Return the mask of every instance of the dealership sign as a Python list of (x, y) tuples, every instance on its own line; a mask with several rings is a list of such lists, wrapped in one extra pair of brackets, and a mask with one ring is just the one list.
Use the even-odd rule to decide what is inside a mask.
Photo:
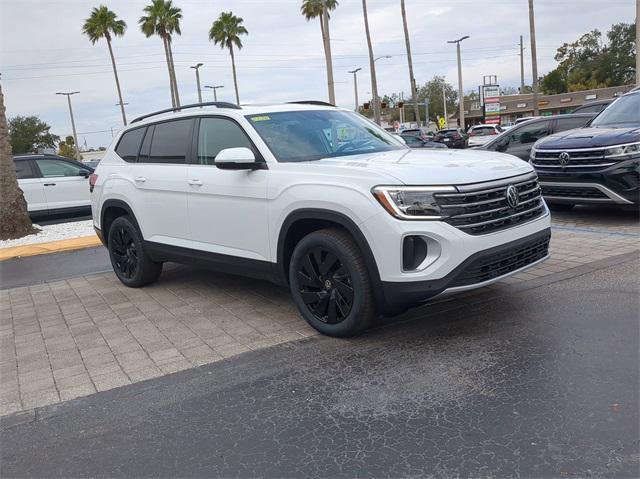
[(484, 122), (488, 124), (500, 124), (500, 113), (501, 109), (500, 100), (500, 89), (498, 85), (484, 85), (482, 88), (482, 92), (484, 112)]

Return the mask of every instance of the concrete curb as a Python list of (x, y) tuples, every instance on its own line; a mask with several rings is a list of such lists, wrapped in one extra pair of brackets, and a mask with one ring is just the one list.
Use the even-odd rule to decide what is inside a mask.
[(96, 235), (88, 236), (49, 242), (24, 245), (0, 249), (0, 261), (3, 261), (19, 257), (23, 257), (68, 251), (93, 247), (101, 245), (100, 240)]

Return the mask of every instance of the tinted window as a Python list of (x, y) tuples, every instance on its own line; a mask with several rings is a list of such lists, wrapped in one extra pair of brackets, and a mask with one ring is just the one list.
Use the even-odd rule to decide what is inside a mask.
[(116, 153), (124, 160), (128, 162), (134, 162), (136, 161), (141, 142), (146, 128), (136, 128), (138, 129), (131, 130), (123, 134), (115, 150)]
[(36, 178), (34, 173), (30, 161), (21, 160), (23, 161), (14, 161), (16, 175), (17, 179), (23, 179)]
[(89, 171), (87, 169), (73, 163), (60, 160), (48, 159), (35, 159), (36, 162), (41, 172), (43, 177), (64, 177), (79, 176), (81, 172)]
[(242, 129), (233, 121), (221, 118), (202, 118), (200, 122), (198, 142), (198, 163), (213, 165), (215, 158), (220, 151), (227, 148), (245, 147), (253, 150), (251, 143)]
[(402, 137), (408, 145), (422, 145), (423, 141), (419, 138), (415, 136), (409, 135), (402, 135)]
[(149, 158), (151, 142), (153, 135), (154, 130), (154, 126), (148, 127), (142, 143), (138, 157), (138, 161), (144, 163), (149, 162)]
[(610, 127), (614, 128), (631, 127), (636, 127), (640, 126), (640, 92), (636, 93), (628, 94), (619, 98), (611, 104), (595, 118), (591, 125), (595, 127)]
[(191, 139), (192, 119), (185, 119), (160, 123), (155, 126), (151, 146), (150, 156), (148, 162), (151, 163), (174, 163), (179, 164), (186, 163), (189, 146)]
[(592, 105), (587, 105), (574, 109), (574, 113), (580, 112), (578, 113), (598, 113), (608, 105), (605, 104), (596, 104)]
[(559, 132), (582, 127), (586, 125), (586, 123), (592, 118), (588, 117), (566, 118), (558, 117), (555, 131)]
[(528, 124), (526, 124), (516, 129), (510, 135), (510, 143), (528, 144), (533, 143), (539, 139), (548, 135), (548, 131), (549, 121), (541, 121)]

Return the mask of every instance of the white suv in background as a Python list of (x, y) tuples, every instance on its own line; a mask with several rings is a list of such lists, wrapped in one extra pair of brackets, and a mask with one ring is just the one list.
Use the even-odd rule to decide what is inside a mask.
[(501, 134), (504, 130), (498, 125), (481, 124), (470, 127), (468, 131), (469, 139), (469, 147), (482, 146), (494, 139), (497, 135)]
[(484, 151), (412, 150), (378, 126), (358, 114), (319, 102), (301, 102), (274, 106), (242, 106), (222, 103), (182, 106), (180, 111), (165, 110), (136, 119), (111, 144), (91, 180), (93, 217), (96, 231), (108, 249), (115, 273), (126, 286), (139, 287), (158, 279), (164, 261), (191, 263), (264, 279), (288, 286), (301, 315), (321, 333), (338, 336), (354, 335), (369, 326), (377, 315), (398, 313), (437, 295), (484, 286), (544, 260), (548, 255), (550, 220), (532, 166), (512, 156)]

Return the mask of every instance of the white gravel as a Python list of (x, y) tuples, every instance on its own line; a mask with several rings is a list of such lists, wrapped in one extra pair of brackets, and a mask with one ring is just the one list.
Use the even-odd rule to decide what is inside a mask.
[(34, 223), (34, 227), (40, 230), (38, 233), (32, 234), (21, 238), (9, 240), (0, 241), (0, 248), (6, 248), (16, 246), (49, 242), (54, 241), (94, 235), (93, 224), (92, 220), (78, 221), (51, 225), (41, 226)]

